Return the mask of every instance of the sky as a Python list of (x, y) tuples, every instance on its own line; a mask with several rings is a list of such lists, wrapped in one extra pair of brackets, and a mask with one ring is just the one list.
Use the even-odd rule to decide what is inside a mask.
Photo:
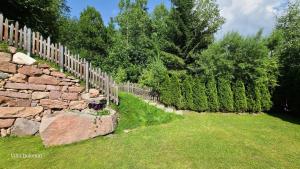
[[(261, 27), (264, 31), (264, 35), (270, 34), (275, 25), (276, 17), (276, 9), (287, 0), (217, 0), (220, 9), (221, 14), (226, 20), (225, 24), (221, 28), (216, 34), (217, 39), (223, 37), (226, 32), (233, 31), (237, 31), (246, 36), (255, 34)], [(80, 12), (86, 8), (86, 6), (93, 6), (101, 13), (104, 23), (108, 23), (110, 19), (118, 14), (118, 4), (119, 0), (67, 0), (68, 5), (71, 7), (71, 17), (80, 17)], [(150, 13), (154, 8), (155, 6), (161, 3), (165, 3), (170, 8), (170, 0), (148, 0), (148, 6)]]

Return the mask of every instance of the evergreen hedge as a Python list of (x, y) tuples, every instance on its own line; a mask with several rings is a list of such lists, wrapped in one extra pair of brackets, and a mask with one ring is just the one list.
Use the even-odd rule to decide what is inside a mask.
[(208, 110), (208, 102), (206, 92), (205, 82), (204, 84), (198, 77), (194, 82), (193, 89), (193, 107), (194, 105), (193, 110), (196, 111), (203, 112)]
[(191, 77), (192, 76), (188, 76), (184, 79), (182, 87), (182, 100), (183, 108), (187, 110), (191, 110), (194, 106), (193, 105), (193, 98), (192, 91), (193, 81)]
[(233, 88), (234, 94), (234, 105), (235, 111), (239, 112), (243, 112), (247, 111), (247, 100), (245, 88), (244, 84), (241, 80), (237, 80)]
[(181, 107), (181, 91), (180, 86), (179, 79), (177, 75), (172, 75), (171, 78), (170, 90), (172, 90), (171, 95), (171, 105), (177, 108), (177, 109)]
[(218, 93), (220, 106), (220, 110), (224, 112), (232, 112), (234, 109), (233, 105), (234, 105), (233, 97), (233, 93), (232, 93), (230, 81), (223, 78), (220, 78), (218, 81)]
[(218, 95), (217, 91), (216, 82), (214, 78), (210, 78), (207, 83), (207, 92), (208, 102), (209, 110), (213, 112), (215, 112), (219, 111), (219, 106)]
[(160, 101), (164, 104), (168, 106), (172, 105), (171, 104), (171, 98), (172, 92), (170, 86), (171, 88), (171, 84), (170, 80), (169, 75), (166, 75), (166, 76), (160, 87)]

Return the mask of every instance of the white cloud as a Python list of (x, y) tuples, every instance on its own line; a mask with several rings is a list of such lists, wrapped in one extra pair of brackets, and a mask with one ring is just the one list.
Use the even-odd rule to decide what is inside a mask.
[(218, 39), (222, 37), (226, 32), (233, 31), (237, 31), (244, 35), (248, 35), (255, 34), (260, 28), (264, 28), (264, 33), (265, 35), (270, 33), (274, 27), (276, 19), (275, 16), (275, 8), (287, 0), (217, 0), (217, 4), (218, 3), (221, 10), (221, 15), (226, 18), (226, 22), (221, 29), (216, 35)]

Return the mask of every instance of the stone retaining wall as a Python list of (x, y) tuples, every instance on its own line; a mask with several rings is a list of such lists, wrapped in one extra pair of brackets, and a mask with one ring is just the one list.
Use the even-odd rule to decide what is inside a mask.
[(43, 118), (52, 114), (62, 111), (90, 112), (87, 107), (90, 102), (105, 100), (98, 90), (90, 89), (89, 92), (85, 92), (85, 89), (79, 84), (79, 80), (71, 76), (68, 76), (50, 67), (46, 64), (36, 64), (34, 59), (22, 53), (15, 53), (17, 49), (10, 47), (8, 52), (0, 52), (0, 128), (2, 137), (10, 135), (22, 136), (38, 134), (40, 124)]

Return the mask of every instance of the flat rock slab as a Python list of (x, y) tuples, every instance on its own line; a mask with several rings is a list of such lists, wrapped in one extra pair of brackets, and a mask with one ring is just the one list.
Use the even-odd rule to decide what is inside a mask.
[(34, 116), (42, 112), (43, 111), (43, 107), (0, 107), (0, 118), (8, 118), (25, 117)]
[(7, 82), (4, 87), (10, 89), (28, 90), (37, 90), (42, 91), (46, 89), (46, 85), (31, 84), (23, 83), (15, 83)]
[(69, 112), (62, 112), (51, 115), (43, 117), (40, 127), (40, 135), (42, 139), (45, 146), (50, 146), (68, 144), (88, 139), (93, 138), (97, 136), (109, 134), (115, 130), (117, 122), (117, 118), (116, 113), (106, 116), (101, 117), (88, 114), (84, 114)]
[(8, 62), (0, 62), (0, 71), (8, 73), (16, 73), (17, 72), (17, 68), (16, 64), (15, 64)]
[(29, 77), (28, 82), (31, 83), (37, 84), (52, 85), (58, 85), (60, 81), (55, 78), (56, 77), (45, 75), (43, 75), (39, 77)]
[(40, 75), (43, 74), (43, 71), (40, 69), (33, 66), (24, 66), (18, 69), (18, 71), (19, 73), (30, 76)]
[(0, 52), (0, 62), (10, 62), (11, 60), (11, 54), (9, 53), (4, 52)]
[(11, 135), (16, 136), (29, 136), (33, 135), (37, 133), (39, 129), (40, 123), (38, 122), (33, 121), (22, 118), (18, 118), (13, 126), (11, 130)]
[(7, 128), (12, 126), (15, 120), (16, 119), (0, 119), (0, 128)]

